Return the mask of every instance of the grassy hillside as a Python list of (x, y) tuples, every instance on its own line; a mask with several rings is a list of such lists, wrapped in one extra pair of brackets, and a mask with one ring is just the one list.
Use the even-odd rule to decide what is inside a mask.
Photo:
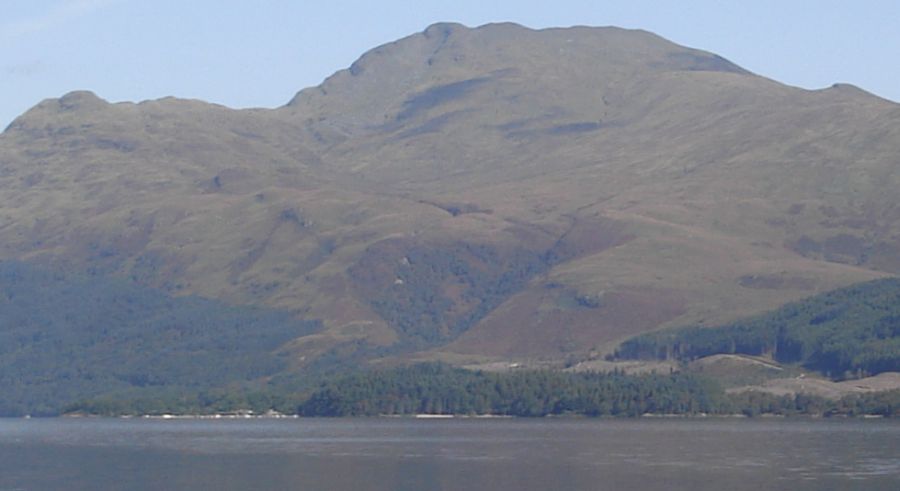
[(376, 48), (316, 87), (304, 89), (280, 109), (238, 111), (200, 101), (172, 99), (112, 104), (91, 93), (77, 92), (42, 102), (16, 120), (0, 136), (0, 258), (49, 265), (74, 273), (126, 279), (180, 297), (198, 296), (229, 303), (287, 310), (322, 322), (322, 329), (284, 344), (285, 360), (296, 369), (389, 356), (469, 362), (576, 359), (611, 351), (622, 339), (672, 325), (720, 325), (839, 287), (900, 273), (900, 209), (897, 205), (900, 106), (844, 85), (810, 92), (756, 76), (711, 53), (671, 43), (648, 32), (612, 28), (528, 29), (510, 23), (473, 28), (438, 23), (422, 32)]
[(803, 301), (789, 304), (770, 313), (714, 328), (694, 327), (666, 330), (638, 336), (623, 343), (616, 352), (617, 357), (627, 359), (668, 359), (689, 360), (719, 354), (770, 355), (781, 363), (794, 363), (838, 378), (900, 371), (900, 279), (887, 279), (865, 283), (819, 295)]

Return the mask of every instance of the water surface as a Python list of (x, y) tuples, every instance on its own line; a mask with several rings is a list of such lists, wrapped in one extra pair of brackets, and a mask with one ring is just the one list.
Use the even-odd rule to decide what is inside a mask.
[(466, 420), (353, 419), (231, 420), (0, 419), (0, 491), (29, 490), (369, 490), (373, 491), (474, 490), (692, 490), (900, 490), (900, 421), (733, 420), (676, 419), (672, 420), (515, 419)]

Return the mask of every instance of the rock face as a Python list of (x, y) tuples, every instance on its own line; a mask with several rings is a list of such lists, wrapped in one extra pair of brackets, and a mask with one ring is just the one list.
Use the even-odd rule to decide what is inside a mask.
[(748, 72), (716, 55), (679, 46), (644, 31), (583, 27), (534, 31), (508, 23), (473, 28), (439, 23), (417, 34), (374, 49), (317, 87), (302, 90), (286, 106), (271, 110), (234, 110), (197, 101), (171, 99), (112, 105), (85, 91), (42, 102), (12, 123), (0, 138), (0, 259), (16, 259), (97, 276), (123, 277), (179, 295), (195, 294), (234, 303), (287, 308), (303, 318), (321, 320), (325, 330), (295, 339), (283, 347), (299, 367), (326, 356), (369, 358), (390, 355), (459, 360), (557, 358), (605, 350), (626, 336), (668, 325), (724, 322), (832, 288), (900, 272), (900, 106), (844, 85), (814, 92), (789, 87)]

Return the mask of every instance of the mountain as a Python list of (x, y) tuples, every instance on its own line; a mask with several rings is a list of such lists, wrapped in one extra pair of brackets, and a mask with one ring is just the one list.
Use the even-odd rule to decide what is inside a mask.
[(233, 306), (272, 308), (322, 326), (283, 343), (278, 349), (293, 370), (380, 359), (437, 360), (464, 363), (581, 358), (607, 353), (631, 335), (671, 326), (723, 324), (832, 289), (900, 273), (900, 106), (848, 85), (812, 91), (790, 87), (749, 72), (714, 54), (680, 46), (647, 32), (607, 27), (533, 30), (513, 24), (493, 24), (475, 28), (438, 23), (421, 32), (374, 49), (317, 87), (305, 89), (277, 109), (234, 110), (200, 101), (175, 99), (111, 104), (83, 90), (42, 102), (15, 120), (0, 137), (0, 258), (105, 281), (127, 281), (177, 297), (202, 297)]

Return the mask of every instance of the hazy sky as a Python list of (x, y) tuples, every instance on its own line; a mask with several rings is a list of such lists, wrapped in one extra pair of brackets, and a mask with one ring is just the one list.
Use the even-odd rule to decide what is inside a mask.
[(110, 101), (137, 101), (170, 95), (202, 99), (235, 107), (274, 107), (286, 103), (298, 89), (317, 84), (333, 72), (347, 66), (366, 50), (421, 30), (436, 21), (455, 21), (471, 26), (497, 21), (514, 21), (533, 28), (576, 25), (612, 25), (650, 30), (677, 43), (714, 52), (752, 71), (788, 84), (817, 89), (839, 82), (852, 83), (884, 97), (900, 102), (900, 0), (808, 0), (678, 1), (526, 0), (384, 1), (190, 0), (0, 0), (0, 129), (43, 98), (58, 97), (71, 90), (87, 89)]

